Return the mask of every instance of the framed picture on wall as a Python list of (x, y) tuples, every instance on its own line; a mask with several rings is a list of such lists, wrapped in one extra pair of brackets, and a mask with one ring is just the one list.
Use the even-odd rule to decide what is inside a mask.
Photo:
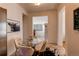
[(78, 8), (74, 10), (74, 30), (78, 30), (79, 32), (79, 8)]
[(20, 21), (13, 20), (9, 19), (7, 19), (7, 31), (8, 33), (12, 32), (16, 32), (20, 31)]

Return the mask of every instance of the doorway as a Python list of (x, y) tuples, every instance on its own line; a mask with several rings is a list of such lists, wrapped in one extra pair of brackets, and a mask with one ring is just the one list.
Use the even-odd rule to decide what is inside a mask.
[(48, 30), (47, 29), (48, 25), (47, 27), (48, 23), (48, 16), (33, 16), (32, 19), (32, 27), (33, 39), (35, 43), (38, 43), (47, 39), (48, 37)]

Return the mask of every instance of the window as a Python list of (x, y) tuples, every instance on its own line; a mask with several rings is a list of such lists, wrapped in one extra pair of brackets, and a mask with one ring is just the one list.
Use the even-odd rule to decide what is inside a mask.
[(42, 31), (43, 29), (42, 24), (34, 24), (34, 29), (37, 31)]

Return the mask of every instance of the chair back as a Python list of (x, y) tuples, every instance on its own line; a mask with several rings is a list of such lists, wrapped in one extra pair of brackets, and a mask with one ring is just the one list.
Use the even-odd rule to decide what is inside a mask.
[(15, 54), (16, 50), (16, 45), (15, 47), (14, 39), (11, 39), (7, 41), (7, 55), (9, 56)]
[(18, 48), (22, 45), (22, 41), (20, 39), (16, 39), (14, 40), (16, 48)]
[(16, 55), (21, 56), (32, 56), (34, 51), (35, 50), (30, 47), (20, 47), (17, 53), (19, 53)]
[(46, 45), (46, 41), (43, 41), (41, 42), (35, 46), (35, 50), (39, 51), (43, 51), (45, 49)]

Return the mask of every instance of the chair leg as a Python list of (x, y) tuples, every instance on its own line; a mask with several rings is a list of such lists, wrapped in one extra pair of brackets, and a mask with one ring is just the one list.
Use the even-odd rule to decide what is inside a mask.
[(16, 49), (15, 56), (18, 56), (18, 49)]

